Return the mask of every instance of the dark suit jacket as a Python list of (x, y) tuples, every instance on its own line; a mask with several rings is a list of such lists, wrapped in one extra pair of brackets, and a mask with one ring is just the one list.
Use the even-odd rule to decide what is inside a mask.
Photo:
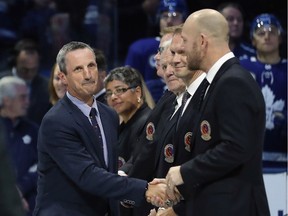
[(5, 131), (4, 127), (2, 123), (2, 119), (0, 119), (0, 215), (7, 216), (24, 216), (24, 212), (22, 206), (22, 205), (18, 191), (16, 189), (16, 180), (14, 174), (14, 172), (12, 172), (12, 163), (11, 159), (8, 155), (6, 148), (4, 135), (5, 135), (4, 131)]
[(107, 93), (103, 92), (102, 94), (97, 96), (96, 99), (98, 101), (107, 105), (107, 100), (105, 98), (105, 94)]
[(180, 171), (185, 183), (177, 188), (192, 208), (187, 209), (187, 215), (197, 215), (206, 216), (210, 215), (257, 216), (266, 216), (270, 215), (263, 181), (261, 161), (262, 163), (262, 153), (265, 125), (265, 105), (263, 97), (259, 87), (249, 72), (243, 69), (236, 58), (232, 58), (224, 63), (217, 73), (212, 82), (204, 100), (199, 120), (195, 127), (192, 144), (192, 159), (182, 165)]
[(102, 156), (102, 150), (96, 140), (96, 134), (87, 117), (65, 95), (45, 116), (42, 122), (39, 133), (38, 146), (39, 161), (38, 168), (39, 173), (38, 186), (38, 193), (34, 215), (47, 216), (61, 215), (74, 216), (102, 216), (110, 209), (111, 215), (115, 216), (119, 215), (119, 208), (117, 200), (121, 200), (127, 203), (137, 206), (143, 201), (147, 182), (145, 181), (119, 176), (115, 174), (117, 170), (117, 154), (116, 150), (117, 146), (118, 116), (111, 108), (101, 103), (97, 103), (103, 126), (107, 143), (109, 162), (109, 167), (106, 166)]
[[(134, 114), (129, 121), (125, 123), (121, 123), (119, 133), (119, 165), (122, 165), (121, 167), (119, 166), (119, 170), (121, 170), (125, 172), (125, 173), (129, 173), (129, 172), (133, 166), (133, 160), (135, 160), (139, 155), (140, 154), (143, 147), (143, 143), (140, 142), (141, 138), (143, 135), (143, 131), (145, 131), (145, 124), (149, 115), (151, 111), (151, 108), (149, 108), (146, 102), (134, 113)], [(122, 163), (125, 162), (125, 164)]]
[(175, 159), (173, 164), (174, 166), (183, 164), (184, 163), (191, 159), (192, 139), (194, 127), (197, 120), (197, 116), (199, 115), (199, 103), (200, 97), (203, 87), (203, 81), (199, 86), (195, 92), (183, 114), (179, 121), (178, 127), (175, 131), (174, 139), (173, 141), (175, 153)]
[(167, 90), (158, 102), (155, 107), (151, 112), (147, 120), (146, 130), (142, 132), (146, 134), (143, 137), (144, 140), (140, 141), (143, 146), (141, 154), (138, 157), (129, 173), (129, 176), (137, 178), (144, 179), (150, 181), (155, 177), (155, 170), (156, 160), (159, 155), (159, 153), (156, 157), (156, 150), (158, 147), (157, 140), (161, 137), (161, 133), (168, 121), (169, 116), (173, 113), (174, 109), (173, 100), (174, 102), (176, 95)]
[[(175, 134), (176, 126), (178, 115), (179, 109), (171, 119), (170, 120), (170, 115), (168, 118), (165, 125), (161, 131), (162, 132), (158, 135), (156, 143), (153, 145), (156, 145), (155, 156), (155, 170), (154, 177), (159, 178), (165, 178), (170, 168), (174, 162), (175, 158), (175, 146), (173, 143), (173, 138)], [(171, 106), (175, 106), (173, 105), (171, 104)]]

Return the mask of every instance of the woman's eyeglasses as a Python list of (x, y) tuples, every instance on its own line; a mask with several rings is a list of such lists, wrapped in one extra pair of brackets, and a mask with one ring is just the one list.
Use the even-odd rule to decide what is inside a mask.
[(129, 89), (133, 89), (137, 87), (138, 86), (130, 86), (132, 87), (124, 88), (118, 88), (113, 91), (106, 91), (105, 98), (106, 100), (112, 98), (110, 97), (114, 94), (115, 96), (119, 96), (123, 94), (129, 90)]

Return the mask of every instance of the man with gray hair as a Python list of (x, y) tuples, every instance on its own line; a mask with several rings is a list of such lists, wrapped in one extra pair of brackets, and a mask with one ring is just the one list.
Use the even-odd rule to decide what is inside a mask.
[(37, 156), (37, 148), (38, 126), (37, 124), (26, 118), (27, 111), (29, 107), (29, 94), (28, 88), (24, 80), (20, 78), (12, 76), (5, 76), (0, 81), (0, 117), (4, 125), (6, 136), (7, 150), (10, 155), (13, 167), (15, 171), (17, 186), (21, 195), (23, 198), (23, 202), (27, 211), (27, 216), (31, 216), (35, 205), (35, 200), (37, 192), (37, 174), (36, 170), (38, 161)]
[(57, 63), (60, 69), (59, 77), (63, 83), (67, 85), (67, 91), (63, 98), (49, 110), (44, 117), (39, 131), (38, 150), (39, 159), (38, 168), (39, 173), (37, 202), (34, 215), (43, 216), (94, 216), (119, 215), (119, 200), (130, 206), (140, 206), (145, 200), (149, 202), (154, 194), (160, 195), (164, 201), (166, 185), (162, 184), (153, 185), (143, 180), (124, 177), (117, 174), (117, 152), (119, 119), (117, 113), (104, 104), (97, 101), (94, 94), (97, 87), (98, 77), (98, 70), (94, 50), (88, 45), (81, 42), (73, 41), (63, 46), (57, 56)]

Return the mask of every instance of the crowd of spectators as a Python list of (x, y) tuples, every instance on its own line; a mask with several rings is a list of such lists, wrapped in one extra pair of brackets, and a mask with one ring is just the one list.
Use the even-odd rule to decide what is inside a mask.
[[(82, 0), (84, 1), (70, 0), (0, 0), (0, 69), (6, 68), (9, 61), (10, 51), (18, 40), (28, 37), (34, 39), (39, 45), (41, 56), (41, 70), (44, 75), (49, 75), (55, 60), (56, 54), (61, 46), (71, 40), (79, 40), (87, 43), (94, 47), (102, 50), (109, 60), (108, 63), (108, 69), (118, 66), (123, 66), (125, 58), (127, 54), (129, 45), (140, 38), (159, 36), (159, 25), (157, 22), (157, 8), (160, 0), (136, 0), (131, 1), (127, 0), (119, 1), (109, 0), (105, 1), (93, 0)], [(287, 2), (283, 1), (276, 4), (268, 0), (262, 1), (258, 0), (254, 3), (258, 6), (252, 10), (249, 1), (234, 1), (241, 4), (245, 12), (244, 16), (245, 20), (244, 27), (246, 33), (249, 28), (249, 24), (256, 15), (262, 13), (273, 13), (279, 18), (285, 30), (287, 25)], [(189, 13), (202, 8), (216, 8), (223, 2), (222, 0), (212, 1), (199, 1), (186, 1), (189, 9)], [(287, 55), (287, 46), (282, 46), (280, 52), (285, 58)], [(249, 35), (245, 33), (244, 37), (249, 41)], [(285, 40), (283, 45), (287, 44)]]

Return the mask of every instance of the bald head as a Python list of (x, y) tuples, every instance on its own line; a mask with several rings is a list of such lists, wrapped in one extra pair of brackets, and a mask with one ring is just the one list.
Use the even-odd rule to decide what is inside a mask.
[(215, 10), (211, 9), (204, 9), (195, 12), (190, 15), (185, 22), (183, 26), (182, 35), (185, 53), (187, 55), (188, 67), (191, 70), (199, 70), (208, 71), (213, 64), (220, 58), (227, 53), (230, 52), (228, 44), (229, 40), (229, 31), (228, 24), (225, 18), (222, 14)]
[(194, 28), (190, 28), (190, 32), (195, 30), (204, 34), (205, 34), (210, 37), (228, 42), (229, 36), (229, 29), (228, 24), (225, 18), (222, 14), (215, 10), (211, 9), (203, 9), (191, 14), (187, 19), (185, 23), (183, 29), (184, 27), (186, 28), (192, 25), (193, 27)]

